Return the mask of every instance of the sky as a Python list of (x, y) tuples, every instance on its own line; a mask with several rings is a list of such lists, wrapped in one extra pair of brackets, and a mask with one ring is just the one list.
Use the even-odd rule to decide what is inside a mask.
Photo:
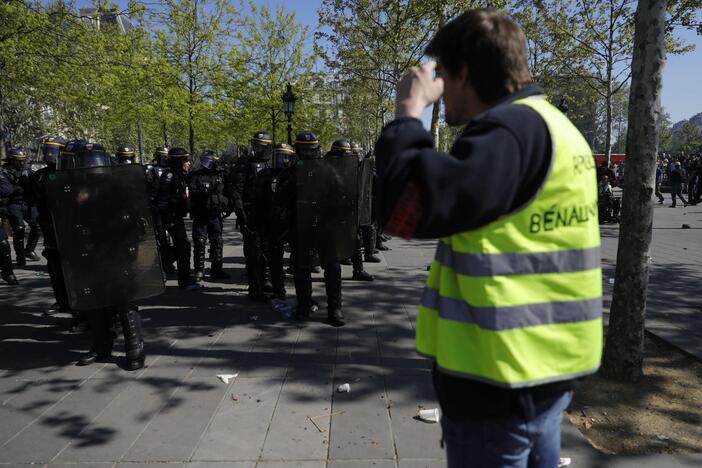
[[(702, 113), (702, 102), (700, 90), (702, 83), (702, 37), (689, 30), (680, 30), (679, 35), (687, 42), (696, 45), (696, 51), (680, 56), (669, 55), (664, 71), (662, 99), (662, 105), (665, 111), (669, 113), (672, 123), (689, 118), (698, 113)], [(318, 28), (318, 16), (317, 11), (323, 0), (254, 0), (257, 5), (266, 5), (272, 8), (281, 3), (289, 10), (294, 11), (298, 21), (309, 25), (312, 33)], [(79, 6), (87, 6), (93, 3), (88, 0), (78, 0)], [(121, 5), (126, 5), (127, 1), (123, 0), (116, 0)], [(232, 0), (233, 4), (237, 5), (239, 0)]]

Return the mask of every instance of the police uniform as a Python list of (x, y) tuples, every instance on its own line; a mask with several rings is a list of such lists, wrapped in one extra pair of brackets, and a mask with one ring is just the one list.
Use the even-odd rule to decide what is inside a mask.
[[(7, 198), (6, 206), (7, 218), (12, 228), (13, 236), (13, 244), (16, 256), (16, 262), (18, 266), (25, 266), (27, 258), (38, 261), (38, 257), (34, 252), (40, 236), (39, 226), (36, 219), (37, 215), (36, 207), (31, 205), (27, 199), (27, 193), (30, 189), (30, 169), (26, 162), (27, 156), (24, 151), (13, 148), (9, 150), (8, 161), (4, 168), (13, 186), (13, 193)], [(29, 228), (29, 232), (25, 242), (25, 221)]]
[(191, 277), (190, 264), (191, 247), (185, 227), (184, 218), (190, 210), (189, 182), (188, 174), (184, 168), (190, 161), (190, 155), (184, 148), (171, 148), (168, 154), (169, 168), (160, 176), (156, 199), (156, 206), (165, 230), (171, 237), (173, 241), (176, 260), (177, 264), (178, 282), (179, 287), (183, 289), (193, 289), (198, 287), (197, 282)]
[(56, 139), (50, 138), (45, 141), (42, 146), (43, 157), (46, 167), (40, 169), (30, 175), (30, 182), (31, 190), (28, 194), (31, 203), (37, 210), (37, 221), (44, 236), (42, 256), (46, 258), (48, 271), (55, 299), (55, 303), (50, 306), (46, 313), (57, 312), (68, 312), (70, 308), (54, 228), (49, 212), (46, 195), (46, 182), (55, 175), (57, 164), (65, 145)]
[(248, 298), (257, 301), (265, 301), (264, 287), (266, 266), (261, 236), (256, 225), (255, 214), (253, 210), (255, 193), (254, 189), (255, 181), (260, 171), (270, 167), (270, 161), (273, 145), (272, 138), (267, 132), (255, 132), (251, 141), (251, 150), (249, 155), (238, 160), (229, 172), (226, 189), (230, 204), (230, 210), (236, 213), (237, 223), (242, 233), (245, 260), (246, 276), (248, 284)]
[(160, 213), (157, 207), (157, 198), (158, 188), (161, 177), (168, 167), (168, 147), (162, 146), (155, 151), (153, 163), (145, 165), (145, 174), (148, 192), (151, 202), (155, 235), (160, 254), (163, 269), (165, 273), (172, 274), (176, 272), (174, 265), (175, 260), (174, 249), (163, 223)]
[[(125, 342), (126, 369), (135, 370), (143, 367), (145, 358), (139, 311), (136, 305), (130, 303), (144, 279), (154, 281), (138, 275), (149, 266), (140, 262), (134, 275), (133, 270), (139, 254), (143, 225), (139, 220), (147, 210), (146, 200), (142, 198), (143, 210), (139, 211), (132, 201), (123, 199), (126, 193), (134, 192), (133, 186), (144, 183), (139, 169), (135, 168), (137, 177), (130, 177), (131, 185), (123, 186), (126, 181), (122, 179), (114, 185), (110, 157), (101, 145), (79, 141), (73, 141), (66, 144), (65, 156), (70, 156), (72, 162), (68, 163), (66, 159), (60, 160), (55, 177), (62, 177), (62, 182), (51, 185), (47, 183), (47, 191), (65, 198), (57, 199), (62, 203), (50, 203), (50, 213), (60, 244), (61, 254), (67, 259), (63, 267), (68, 271), (70, 299), (77, 309), (87, 314), (93, 339), (90, 351), (79, 360), (78, 365), (86, 365), (111, 355), (113, 343), (112, 320), (116, 314), (120, 319)], [(92, 169), (88, 172), (82, 172), (76, 178), (75, 169)], [(122, 187), (121, 192), (113, 192), (117, 187)], [(158, 280), (163, 274), (157, 270)], [(119, 198), (109, 198), (116, 193)], [(143, 258), (155, 258), (152, 254)]]
[[(11, 254), (11, 248), (3, 225), (0, 221), (0, 275), (5, 282), (11, 285), (19, 284), (13, 272)], [(10, 177), (4, 169), (0, 168), (0, 210), (4, 210), (4, 206), (7, 199), (13, 194), (13, 186)]]
[(208, 237), (210, 242), (210, 255), (211, 267), (210, 276), (214, 279), (226, 279), (230, 277), (223, 269), (223, 241), (222, 237), (223, 217), (228, 215), (229, 202), (224, 193), (225, 185), (224, 175), (218, 165), (219, 157), (211, 151), (206, 151), (199, 159), (200, 168), (193, 172), (190, 178), (191, 212), (193, 220), (192, 229), (195, 279), (200, 280), (204, 274), (205, 250)]
[(264, 254), (270, 269), (271, 286), (274, 297), (281, 299), (285, 298), (284, 270), (283, 263), (285, 242), (289, 241), (290, 211), (289, 200), (286, 199), (285, 173), (291, 167), (295, 160), (295, 153), (291, 146), (283, 143), (275, 146), (272, 159), (272, 167), (263, 169), (259, 172), (254, 185), (254, 196), (253, 213), (256, 219), (255, 223), (259, 230), (261, 237)]
[[(303, 234), (297, 229), (298, 219), (301, 215), (297, 201), (296, 186), (301, 183), (309, 183), (310, 181), (301, 182), (304, 174), (300, 174), (300, 165), (295, 170), (287, 171), (281, 176), (282, 185), (286, 191), (285, 197), (289, 200), (291, 213), (291, 232), (297, 234), (290, 236), (292, 253), (291, 258), (295, 258), (293, 271), (297, 301), (297, 307), (295, 315), (297, 320), (307, 320), (313, 308), (312, 294), (311, 265), (312, 252), (304, 252), (300, 244), (303, 239), (297, 238)], [(341, 267), (338, 259), (330, 261), (322, 261), (329, 322), (334, 326), (342, 326), (346, 323), (342, 310)], [(321, 155), (317, 136), (310, 132), (302, 132), (297, 135), (295, 146), (295, 151), (299, 160), (306, 160), (319, 159)], [(323, 184), (330, 181), (318, 181)], [(333, 242), (332, 238), (327, 241)]]

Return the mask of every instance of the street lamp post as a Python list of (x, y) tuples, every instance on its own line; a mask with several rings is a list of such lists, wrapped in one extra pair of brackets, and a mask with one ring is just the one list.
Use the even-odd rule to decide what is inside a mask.
[(286, 92), (282, 95), (282, 99), (285, 113), (287, 117), (287, 141), (289, 145), (292, 145), (292, 116), (295, 111), (295, 106), (297, 98), (292, 91), (291, 83), (287, 83)]

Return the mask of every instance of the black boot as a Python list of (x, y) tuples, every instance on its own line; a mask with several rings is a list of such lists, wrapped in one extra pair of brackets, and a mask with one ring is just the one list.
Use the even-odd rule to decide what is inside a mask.
[(331, 325), (336, 327), (340, 327), (345, 325), (345, 319), (341, 309), (328, 309), (328, 319)]
[(373, 275), (372, 275), (364, 270), (355, 270), (357, 271), (353, 271), (352, 280), (372, 282), (374, 279)]
[(26, 265), (25, 248), (24, 229), (19, 229), (14, 233), (13, 242), (13, 246), (15, 251), (16, 259), (16, 265), (19, 267), (25, 267)]
[(193, 276), (196, 281), (200, 281), (203, 279), (204, 275), (205, 251), (206, 249), (206, 239), (202, 237), (198, 236), (193, 236), (193, 258), (194, 272)]
[(137, 306), (129, 306), (129, 308), (120, 312), (120, 319), (124, 336), (126, 360), (126, 368), (131, 371), (140, 369), (144, 367), (145, 357), (140, 315)]
[(223, 240), (220, 238), (211, 241), (210, 248), (211, 267), (210, 272), (210, 277), (213, 279), (229, 279), (230, 275), (226, 273), (223, 269)]
[(15, 285), (19, 284), (13, 272), (11, 254), (11, 248), (7, 240), (2, 240), (4, 241), (0, 241), (0, 274), (3, 280), (7, 283), (11, 285)]
[(372, 263), (379, 263), (381, 262), (380, 258), (376, 257), (374, 254), (374, 250), (376, 235), (376, 231), (373, 225), (369, 225), (367, 226), (362, 226), (361, 232), (362, 240), (365, 262)]
[(352, 260), (353, 267), (353, 271), (352, 280), (365, 281), (373, 281), (374, 277), (363, 269), (363, 263), (362, 254), (359, 248), (356, 252)]
[(109, 360), (112, 354), (113, 338), (111, 329), (112, 313), (104, 310), (92, 310), (86, 313), (90, 326), (93, 339), (92, 345), (90, 351), (83, 355), (76, 364), (79, 366), (85, 366), (97, 362), (103, 362)]
[(30, 228), (24, 253), (24, 257), (32, 261), (37, 261), (41, 258), (35, 253), (35, 251), (40, 235), (40, 231), (39, 226), (35, 224), (36, 225), (30, 225)]
[(89, 351), (80, 357), (76, 364), (78, 366), (86, 366), (92, 364), (96, 362), (103, 362), (108, 361), (111, 357), (111, 353), (101, 354), (94, 351)]

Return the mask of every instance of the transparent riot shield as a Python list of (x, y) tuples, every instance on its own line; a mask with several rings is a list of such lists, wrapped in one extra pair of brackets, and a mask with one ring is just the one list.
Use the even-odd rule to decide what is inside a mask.
[(77, 169), (55, 172), (48, 180), (46, 185), (48, 205), (54, 227), (71, 308), (75, 310), (89, 310), (124, 304), (160, 294), (164, 291), (164, 277), (155, 238), (153, 223), (143, 167), (137, 164)]
[(320, 263), (324, 265), (352, 257), (355, 251), (358, 225), (358, 160), (351, 157), (328, 158), (298, 161), (296, 167), (296, 263), (303, 267), (311, 267), (315, 251), (319, 254)]
[(374, 160), (369, 158), (362, 161), (359, 168), (359, 200), (358, 205), (359, 221), (359, 225), (367, 225), (371, 224), (372, 204), (372, 191), (374, 167)]

